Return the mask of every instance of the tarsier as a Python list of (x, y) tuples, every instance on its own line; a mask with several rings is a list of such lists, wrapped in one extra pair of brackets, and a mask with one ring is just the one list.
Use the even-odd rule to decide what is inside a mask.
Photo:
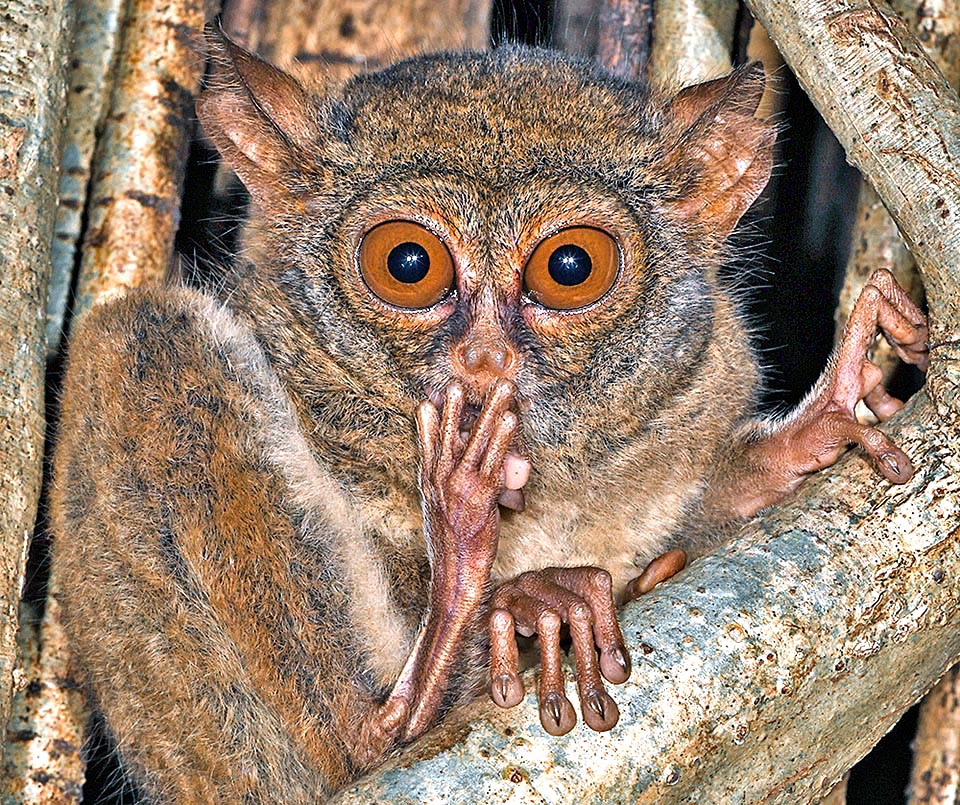
[(857, 422), (852, 408), (862, 398), (882, 419), (898, 408), (866, 356), (878, 326), (904, 360), (925, 367), (925, 318), (887, 272), (877, 272), (854, 309), (842, 342), (812, 393), (786, 418), (762, 420), (754, 413), (759, 373), (736, 302), (718, 278), (731, 231), (765, 185), (771, 170), (775, 127), (753, 116), (765, 82), (758, 65), (666, 97), (547, 51), (507, 48), (493, 52), (419, 57), (353, 80), (322, 97), (214, 32), (209, 34), (214, 66), (197, 108), (205, 132), (251, 193), (251, 211), (227, 277), (206, 290), (171, 287), (140, 291), (93, 309), (77, 327), (68, 367), (56, 459), (53, 516), (67, 630), (126, 765), (156, 801), (315, 802), (487, 685), (502, 707), (521, 700), (515, 635), (539, 635), (541, 721), (549, 733), (563, 734), (577, 721), (561, 672), (560, 630), (570, 630), (582, 719), (595, 731), (613, 728), (619, 713), (603, 682), (622, 683), (631, 670), (614, 605), (651, 584), (639, 571), (671, 548), (701, 555), (746, 517), (779, 500), (856, 442), (894, 484), (912, 476), (909, 458), (877, 429)]

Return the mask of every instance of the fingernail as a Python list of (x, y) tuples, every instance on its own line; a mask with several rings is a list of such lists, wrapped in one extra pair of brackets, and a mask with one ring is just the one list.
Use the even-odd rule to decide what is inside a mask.
[(603, 699), (601, 695), (595, 692), (587, 698), (587, 704), (599, 715), (601, 719), (605, 719), (606, 715)]
[(886, 454), (880, 459), (885, 466), (896, 476), (899, 477), (901, 473), (900, 467), (894, 456), (891, 454)]
[(615, 646), (611, 649), (610, 654), (613, 659), (626, 675), (629, 670), (629, 666), (624, 647), (620, 646)]
[(562, 717), (561, 710), (558, 699), (554, 696), (548, 703), (548, 707), (553, 718), (557, 726), (560, 726)]
[(510, 677), (504, 673), (499, 679), (499, 684), (501, 699), (504, 703), (507, 699), (509, 691)]

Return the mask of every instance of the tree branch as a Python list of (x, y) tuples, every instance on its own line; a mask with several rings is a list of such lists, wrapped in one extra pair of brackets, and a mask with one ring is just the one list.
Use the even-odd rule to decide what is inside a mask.
[(717, 77), (729, 72), (737, 12), (737, 0), (658, 0), (655, 4), (655, 31), (650, 72), (651, 80), (660, 85), (679, 88)]
[(40, 488), (44, 432), (45, 306), (49, 276), (50, 242), (53, 231), (69, 36), (69, 22), (64, 0), (7, 3), (0, 23), (0, 113), (0, 341), (0, 569), (0, 740), (4, 737), (14, 685), (18, 607), (29, 539), (34, 525)]
[(960, 791), (960, 697), (960, 666), (954, 666), (925, 698), (921, 707), (916, 736), (913, 743), (914, 761), (908, 793), (908, 805), (949, 805), (956, 802)]
[(604, 0), (599, 4), (598, 21), (598, 40), (597, 59), (614, 75), (633, 80), (639, 79), (643, 74), (651, 55), (653, 7), (653, 0)]
[(193, 97), (200, 83), (204, 62), (199, 36), (205, 21), (213, 16), (216, 0), (178, 0), (160, 5), (150, 0), (134, 0), (129, 5), (118, 57), (118, 66), (105, 125), (97, 145), (95, 177), (88, 207), (88, 219), (75, 303), (76, 313), (89, 308), (96, 300), (130, 287), (161, 282), (168, 271), (179, 221), (180, 199), (191, 131)]
[(47, 305), (47, 350), (50, 357), (56, 353), (63, 333), (69, 292), (72, 283), (82, 229), (98, 126), (102, 126), (111, 89), (112, 69), (118, 43), (120, 22), (125, 4), (122, 0), (86, 0), (76, 4), (76, 19), (73, 28), (72, 55), (70, 66), (59, 193), (54, 236), (51, 246), (52, 272)]

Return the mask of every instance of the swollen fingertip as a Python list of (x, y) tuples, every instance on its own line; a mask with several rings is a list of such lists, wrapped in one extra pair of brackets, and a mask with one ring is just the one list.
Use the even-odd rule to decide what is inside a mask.
[(524, 693), (523, 686), (519, 676), (507, 673), (503, 673), (492, 679), (490, 692), (491, 698), (495, 704), (502, 708), (512, 708), (522, 701)]
[(909, 460), (905, 455), (888, 452), (878, 457), (878, 464), (882, 473), (887, 479), (893, 483), (901, 484), (909, 480), (913, 475), (913, 468)]
[(515, 490), (521, 489), (526, 484), (529, 479), (531, 468), (530, 460), (524, 456), (520, 456), (514, 453), (508, 452), (504, 458), (503, 469), (503, 484), (506, 489)]
[(615, 684), (621, 684), (629, 678), (631, 667), (629, 656), (624, 646), (616, 645), (604, 650), (600, 655), (600, 669), (604, 678)]
[(599, 732), (606, 731), (615, 726), (619, 719), (619, 711), (615, 702), (605, 691), (599, 690), (589, 691), (582, 701), (582, 710), (585, 723), (592, 729)]
[(576, 714), (570, 702), (564, 696), (555, 693), (547, 696), (540, 704), (540, 716), (541, 724), (548, 733), (555, 736), (560, 736), (569, 732), (576, 725)]

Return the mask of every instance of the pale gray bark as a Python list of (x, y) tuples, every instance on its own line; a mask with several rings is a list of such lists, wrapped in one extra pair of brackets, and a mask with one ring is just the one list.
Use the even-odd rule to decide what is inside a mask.
[(68, 644), (62, 625), (55, 581), (51, 579), (52, 586), (41, 617), (37, 605), (21, 602), (19, 644), (22, 661), (23, 683), (14, 698), (0, 777), (0, 804), (63, 805), (81, 802), (85, 768), (81, 754), (88, 715), (85, 693), (75, 675)]
[(729, 72), (738, 4), (735, 0), (658, 0), (655, 4), (655, 31), (650, 72), (651, 80), (663, 86), (678, 88), (714, 78)]
[(52, 270), (47, 309), (47, 349), (50, 356), (56, 352), (62, 336), (70, 287), (72, 282), (82, 228), (98, 125), (102, 125), (111, 88), (112, 64), (116, 53), (123, 0), (85, 0), (76, 5), (76, 18), (72, 33), (73, 42), (64, 130), (58, 206), (52, 250)]
[(29, 539), (33, 529), (40, 487), (44, 432), (45, 308), (56, 197), (69, 30), (65, 0), (11, 0), (0, 17), (0, 740), (9, 715), (17, 657), (16, 640), (19, 600)]

